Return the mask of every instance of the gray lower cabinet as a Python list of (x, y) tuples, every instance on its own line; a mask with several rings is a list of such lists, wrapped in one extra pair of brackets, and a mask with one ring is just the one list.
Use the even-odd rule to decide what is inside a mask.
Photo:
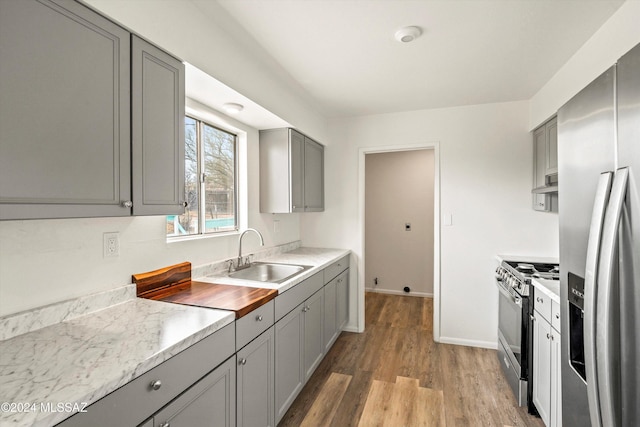
[(236, 427), (236, 357), (234, 356), (207, 375), (153, 416), (153, 427)]
[(271, 327), (255, 339), (237, 353), (237, 427), (275, 427), (274, 375), (275, 367), (275, 326)]
[(275, 394), (276, 424), (280, 421), (299, 393), (304, 385), (305, 381), (304, 356), (304, 301), (275, 324), (275, 340), (276, 344), (275, 369)]
[(338, 334), (342, 331), (348, 322), (349, 302), (349, 269), (348, 269), (338, 277), (337, 284), (337, 323)]
[(332, 347), (347, 322), (348, 310), (348, 282), (349, 268), (327, 283), (324, 287), (324, 337), (325, 353)]
[(323, 337), (324, 303), (324, 291), (318, 291), (306, 301), (303, 309), (304, 317), (304, 366), (305, 374), (304, 379), (306, 383), (322, 360), (325, 353)]
[(118, 216), (179, 213), (183, 197), (184, 139), (183, 135), (184, 105), (184, 68), (180, 62), (84, 5), (72, 0), (22, 0), (0, 2), (0, 219), (13, 219)]

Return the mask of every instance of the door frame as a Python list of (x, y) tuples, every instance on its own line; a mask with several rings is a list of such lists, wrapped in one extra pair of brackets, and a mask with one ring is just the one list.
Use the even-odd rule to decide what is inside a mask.
[(358, 309), (357, 330), (360, 332), (364, 331), (365, 317), (365, 257), (365, 173), (366, 155), (371, 154), (397, 152), (402, 151), (433, 150), (434, 154), (434, 258), (434, 272), (433, 283), (434, 287), (433, 322), (433, 333), (434, 341), (440, 342), (440, 269), (441, 265), (440, 256), (440, 145), (438, 141), (409, 145), (398, 145), (371, 147), (360, 147), (358, 158), (358, 215), (360, 227), (360, 240), (362, 259), (358, 266), (358, 282), (357, 303)]

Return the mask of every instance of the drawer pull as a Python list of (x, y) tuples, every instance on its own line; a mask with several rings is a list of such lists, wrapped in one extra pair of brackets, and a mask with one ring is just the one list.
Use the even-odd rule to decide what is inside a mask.
[(507, 358), (508, 357), (503, 357), (503, 361), (504, 361), (506, 367), (509, 368), (510, 368), (510, 364)]
[(538, 297), (537, 296), (536, 301), (539, 302), (541, 305), (544, 301), (542, 298)]
[(548, 340), (551, 336), (548, 332), (546, 335), (546, 336)]
[(170, 427), (170, 423), (169, 422), (165, 422), (163, 423), (158, 427)]
[(239, 364), (243, 366), (246, 365), (247, 361), (247, 359), (246, 358), (242, 358), (239, 360)]
[(257, 315), (256, 317), (256, 321), (261, 322), (263, 320), (263, 316), (261, 315)]
[(557, 318), (555, 319), (560, 319), (560, 314), (558, 313), (556, 313), (555, 317)]
[(162, 384), (161, 380), (156, 380), (150, 383), (150, 385), (151, 389), (156, 391), (160, 389), (162, 385)]
[(307, 306), (306, 306), (304, 307), (303, 307), (302, 311), (306, 313), (307, 312), (311, 309)]

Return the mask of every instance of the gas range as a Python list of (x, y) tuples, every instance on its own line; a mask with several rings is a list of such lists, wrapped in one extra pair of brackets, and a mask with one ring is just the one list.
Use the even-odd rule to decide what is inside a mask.
[(530, 293), (529, 287), (532, 279), (553, 280), (559, 280), (559, 265), (551, 263), (518, 262), (514, 261), (502, 261), (501, 265), (496, 270), (496, 279), (504, 284), (508, 288), (516, 292), (520, 296), (528, 296)]

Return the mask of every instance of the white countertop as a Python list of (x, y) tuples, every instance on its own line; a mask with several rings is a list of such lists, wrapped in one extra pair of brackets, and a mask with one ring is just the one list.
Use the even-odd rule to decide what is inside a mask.
[(536, 290), (544, 293), (548, 296), (554, 301), (559, 304), (560, 302), (560, 280), (552, 280), (540, 279), (532, 278), (532, 284)]
[(215, 274), (196, 278), (194, 280), (206, 282), (222, 284), (275, 289), (281, 294), (344, 256), (349, 254), (350, 250), (340, 249), (314, 248), (301, 247), (292, 251), (278, 254), (259, 260), (261, 262), (269, 262), (310, 266), (313, 267), (296, 276), (282, 283), (276, 283), (258, 282), (240, 279), (231, 278), (226, 275)]
[(40, 412), (40, 403), (92, 403), (226, 325), (234, 322), (234, 313), (229, 311), (206, 309), (135, 298), (126, 302), (92, 313), (5, 340), (0, 342), (0, 402), (35, 403), (34, 411), (13, 412), (0, 411), (0, 426), (51, 426), (73, 415), (63, 412)]

